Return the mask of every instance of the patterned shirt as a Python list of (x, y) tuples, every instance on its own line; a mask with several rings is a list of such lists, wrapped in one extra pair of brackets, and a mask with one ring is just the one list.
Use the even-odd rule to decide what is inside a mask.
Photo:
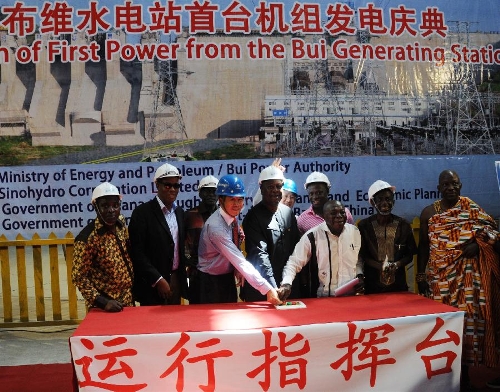
[(120, 302), (125, 306), (134, 306), (132, 294), (133, 273), (131, 260), (129, 254), (129, 237), (124, 218), (121, 214), (116, 225), (116, 233), (108, 231), (97, 218), (82, 230), (75, 239), (74, 260), (72, 271), (72, 281), (84, 297), (87, 307), (97, 306), (104, 307), (105, 303), (96, 303), (97, 297), (101, 296), (107, 299), (114, 299)]

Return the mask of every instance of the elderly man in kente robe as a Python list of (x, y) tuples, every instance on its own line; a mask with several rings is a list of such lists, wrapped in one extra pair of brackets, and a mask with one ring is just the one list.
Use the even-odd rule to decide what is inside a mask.
[(462, 185), (459, 176), (451, 170), (445, 170), (440, 174), (438, 188), (442, 198), (423, 209), (420, 218), (420, 237), (417, 274), (416, 278), (420, 292), (439, 302), (456, 307), (465, 312), (462, 364), (462, 385), (465, 389), (469, 382), (467, 365), (476, 366), (483, 364), (489, 367), (499, 366), (500, 330), (499, 292), (500, 272), (498, 257), (491, 244), (485, 241), (484, 232), (497, 233), (496, 223), (482, 208), (469, 198), (460, 195)]

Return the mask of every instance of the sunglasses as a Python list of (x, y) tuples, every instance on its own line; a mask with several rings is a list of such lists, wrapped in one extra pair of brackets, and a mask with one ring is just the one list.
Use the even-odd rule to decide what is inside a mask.
[(158, 182), (159, 184), (168, 189), (172, 188), (177, 189), (179, 189), (181, 186), (181, 184), (179, 183), (159, 182)]

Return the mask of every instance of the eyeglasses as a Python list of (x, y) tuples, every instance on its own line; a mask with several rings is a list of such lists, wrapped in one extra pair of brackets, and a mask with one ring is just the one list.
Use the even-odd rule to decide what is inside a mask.
[(181, 186), (181, 184), (179, 183), (159, 182), (158, 182), (159, 184), (168, 189), (172, 188), (177, 189), (179, 189)]

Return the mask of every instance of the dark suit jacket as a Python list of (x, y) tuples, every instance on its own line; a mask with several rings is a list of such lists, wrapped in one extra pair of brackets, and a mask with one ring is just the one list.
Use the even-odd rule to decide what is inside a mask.
[[(171, 233), (156, 197), (149, 201), (136, 207), (132, 213), (128, 228), (131, 245), (131, 253), (135, 276), (134, 293), (137, 301), (144, 305), (156, 305), (164, 303), (153, 286), (162, 275), (169, 283), (172, 270), (174, 251), (174, 242)], [(181, 285), (181, 296), (187, 298), (187, 282), (184, 255), (184, 212), (181, 207), (176, 207), (175, 212), (177, 220), (179, 236), (179, 265), (178, 272)]]

